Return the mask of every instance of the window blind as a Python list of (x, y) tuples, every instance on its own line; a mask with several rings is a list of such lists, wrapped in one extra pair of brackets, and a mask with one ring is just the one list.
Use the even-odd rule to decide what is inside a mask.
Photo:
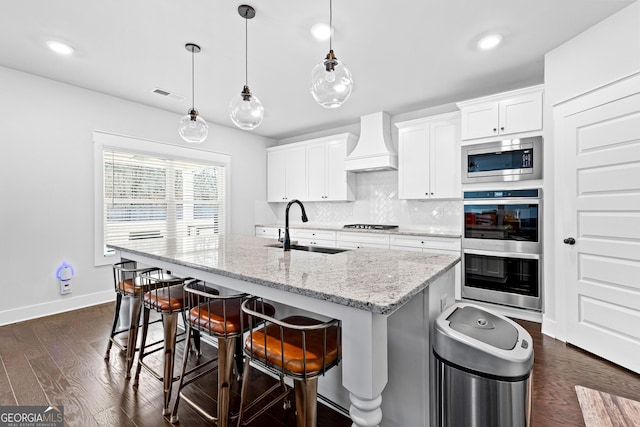
[(105, 149), (103, 153), (104, 175), (104, 244), (114, 244), (143, 239), (163, 239), (176, 237), (206, 235), (225, 233), (225, 165), (199, 163), (191, 160), (172, 159), (109, 149)]

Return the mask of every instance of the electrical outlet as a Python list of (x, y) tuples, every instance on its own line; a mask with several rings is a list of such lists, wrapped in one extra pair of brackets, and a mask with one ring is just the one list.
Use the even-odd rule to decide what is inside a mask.
[(60, 294), (63, 295), (68, 294), (72, 292), (72, 289), (70, 280), (61, 280), (60, 283)]

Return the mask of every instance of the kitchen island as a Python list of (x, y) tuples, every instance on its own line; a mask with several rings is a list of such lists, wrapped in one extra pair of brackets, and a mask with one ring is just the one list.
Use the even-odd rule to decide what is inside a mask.
[[(443, 307), (454, 300), (454, 266), (460, 261), (459, 256), (371, 249), (360, 249), (331, 254), (294, 250), (287, 252), (271, 246), (277, 242), (253, 237), (216, 235), (171, 239), (135, 241), (109, 246), (120, 251), (121, 257), (169, 270), (175, 274), (197, 278), (230, 289), (263, 297), (277, 303), (342, 320), (343, 358), (341, 363), (342, 385), (349, 393), (349, 413), (355, 426), (428, 426), (430, 422), (430, 331), (432, 322)], [(345, 404), (338, 399), (338, 405)]]

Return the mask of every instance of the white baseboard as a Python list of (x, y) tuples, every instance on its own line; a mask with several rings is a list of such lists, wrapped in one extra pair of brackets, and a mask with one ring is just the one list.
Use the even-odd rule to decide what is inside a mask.
[(557, 321), (550, 319), (545, 316), (543, 316), (541, 331), (544, 334), (553, 338), (564, 342), (565, 340), (559, 336), (558, 325)]
[(85, 307), (91, 306), (108, 302), (115, 301), (115, 295), (112, 289), (111, 290), (69, 298), (65, 298), (55, 301), (28, 306), (25, 306), (0, 312), (0, 326), (24, 321), (51, 315), (74, 310)]

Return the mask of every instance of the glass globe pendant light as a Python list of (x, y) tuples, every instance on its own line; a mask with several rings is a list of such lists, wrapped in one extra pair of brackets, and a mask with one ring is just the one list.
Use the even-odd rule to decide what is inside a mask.
[(187, 115), (183, 116), (179, 123), (178, 131), (183, 140), (188, 143), (201, 143), (208, 137), (208, 126), (205, 120), (200, 117), (197, 110), (195, 109), (194, 90), (194, 57), (195, 53), (199, 53), (201, 49), (198, 45), (191, 43), (187, 43), (185, 46), (186, 50), (191, 52), (192, 56), (192, 106), (190, 110), (188, 110)]
[(244, 130), (251, 130), (256, 128), (262, 123), (264, 116), (264, 107), (260, 101), (250, 90), (248, 86), (248, 63), (247, 56), (248, 46), (247, 25), (248, 19), (255, 17), (255, 9), (247, 5), (240, 5), (238, 8), (239, 15), (245, 19), (245, 84), (241, 92), (237, 95), (233, 97), (228, 106), (228, 111), (231, 119), (236, 126)]
[(326, 108), (335, 108), (339, 107), (348, 99), (351, 94), (353, 86), (353, 80), (350, 70), (340, 61), (336, 57), (332, 48), (332, 36), (333, 32), (332, 17), (332, 0), (330, 0), (330, 51), (322, 62), (315, 66), (312, 72), (312, 79), (310, 91), (317, 103)]

